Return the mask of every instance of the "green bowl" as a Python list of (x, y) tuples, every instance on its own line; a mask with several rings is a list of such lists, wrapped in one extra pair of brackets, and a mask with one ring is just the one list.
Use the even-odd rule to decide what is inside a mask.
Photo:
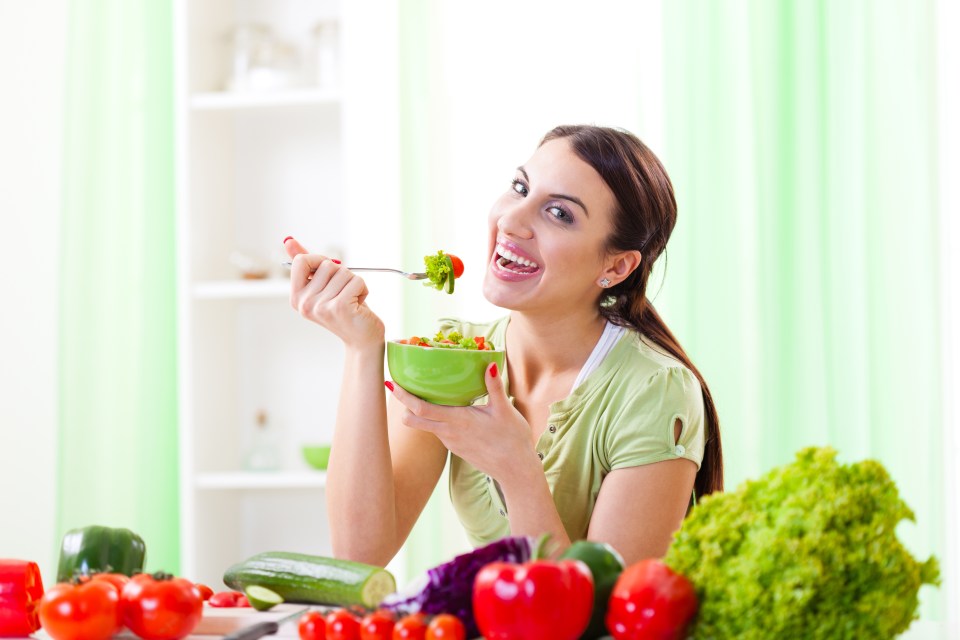
[(387, 345), (387, 360), (391, 378), (405, 390), (423, 399), (436, 404), (451, 406), (467, 406), (477, 399), (486, 395), (485, 372), (491, 362), (496, 362), (499, 369), (503, 372), (505, 353), (501, 350), (471, 350), (422, 347), (390, 341)]
[(326, 470), (328, 465), (331, 448), (330, 445), (302, 445), (302, 451), (303, 457), (310, 466), (319, 470)]

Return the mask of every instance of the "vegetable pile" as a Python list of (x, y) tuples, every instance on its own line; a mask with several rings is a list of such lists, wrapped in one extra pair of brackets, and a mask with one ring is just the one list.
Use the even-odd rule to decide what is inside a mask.
[(424, 256), (425, 269), (428, 279), (423, 285), (440, 290), (446, 289), (448, 294), (452, 294), (454, 290), (454, 281), (462, 275), (464, 267), (462, 262), (458, 257), (451, 254), (446, 254), (441, 250), (435, 255)]
[(693, 510), (669, 549), (664, 562), (693, 582), (701, 606), (691, 631), (693, 638), (891, 638), (906, 630), (916, 615), (919, 587), (924, 584), (939, 584), (939, 570), (935, 557), (919, 563), (896, 538), (895, 528), (902, 519), (913, 520), (913, 513), (898, 495), (897, 488), (882, 465), (870, 460), (848, 465), (837, 464), (833, 448), (809, 448), (799, 452), (793, 463), (773, 470), (756, 481), (748, 481), (735, 492), (709, 495)]
[(401, 613), (421, 613), (430, 614), (451, 613), (464, 622), (469, 637), (475, 637), (478, 631), (474, 618), (472, 601), (474, 581), (482, 568), (493, 562), (523, 563), (531, 559), (535, 546), (533, 538), (521, 536), (517, 537), (506, 537), (474, 550), (457, 556), (450, 561), (430, 569), (397, 594), (389, 596), (383, 603), (384, 608)]
[(58, 564), (57, 583), (44, 592), (38, 565), (34, 562), (15, 560), (0, 560), (0, 637), (24, 637), (42, 628), (52, 640), (109, 640), (125, 627), (142, 640), (178, 640), (190, 634), (202, 619), (203, 603), (213, 592), (209, 587), (163, 573), (146, 574), (141, 571), (147, 547), (141, 537), (128, 529), (90, 526), (68, 531), (63, 537)]
[(398, 343), (424, 347), (430, 347), (454, 349), (479, 350), (495, 350), (493, 343), (489, 341), (483, 336), (469, 337), (465, 337), (459, 332), (454, 330), (445, 335), (441, 330), (431, 339), (424, 337), (414, 336), (408, 339), (401, 339), (397, 341)]

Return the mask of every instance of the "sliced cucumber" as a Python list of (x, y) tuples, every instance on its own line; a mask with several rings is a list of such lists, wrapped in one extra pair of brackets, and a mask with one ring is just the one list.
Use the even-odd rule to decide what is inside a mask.
[(254, 585), (266, 588), (276, 593), (286, 602), (325, 604), (343, 606), (358, 605), (368, 608), (376, 608), (386, 596), (397, 590), (393, 575), (381, 567), (327, 557), (287, 552), (266, 552), (254, 556), (229, 568), (224, 575), (224, 583), (231, 588), (241, 590)]
[(452, 261), (448, 254), (445, 258), (446, 263), (449, 269), (446, 280), (446, 289), (448, 294), (452, 294), (454, 291), (454, 285), (455, 279)]
[(275, 606), (284, 602), (284, 598), (271, 589), (258, 585), (250, 585), (245, 588), (244, 592), (251, 606), (258, 611), (267, 611)]

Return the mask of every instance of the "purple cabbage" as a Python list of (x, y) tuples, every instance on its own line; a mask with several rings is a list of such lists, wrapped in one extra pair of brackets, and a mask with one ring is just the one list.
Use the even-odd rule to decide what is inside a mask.
[(407, 585), (404, 589), (386, 598), (381, 606), (402, 615), (420, 612), (429, 615), (448, 613), (456, 615), (465, 625), (468, 639), (480, 636), (474, 619), (472, 604), (472, 591), (475, 577), (484, 566), (492, 562), (524, 563), (531, 559), (537, 542), (534, 538), (523, 536), (503, 538), (467, 553), (456, 556), (453, 560), (430, 569)]

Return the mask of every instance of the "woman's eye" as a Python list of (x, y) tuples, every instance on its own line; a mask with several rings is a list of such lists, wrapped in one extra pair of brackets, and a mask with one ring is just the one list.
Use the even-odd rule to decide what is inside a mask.
[(511, 187), (513, 191), (523, 196), (526, 196), (528, 192), (526, 185), (518, 179), (514, 179), (511, 184)]
[(547, 211), (557, 220), (566, 223), (573, 223), (573, 216), (563, 207), (558, 205), (548, 207)]

